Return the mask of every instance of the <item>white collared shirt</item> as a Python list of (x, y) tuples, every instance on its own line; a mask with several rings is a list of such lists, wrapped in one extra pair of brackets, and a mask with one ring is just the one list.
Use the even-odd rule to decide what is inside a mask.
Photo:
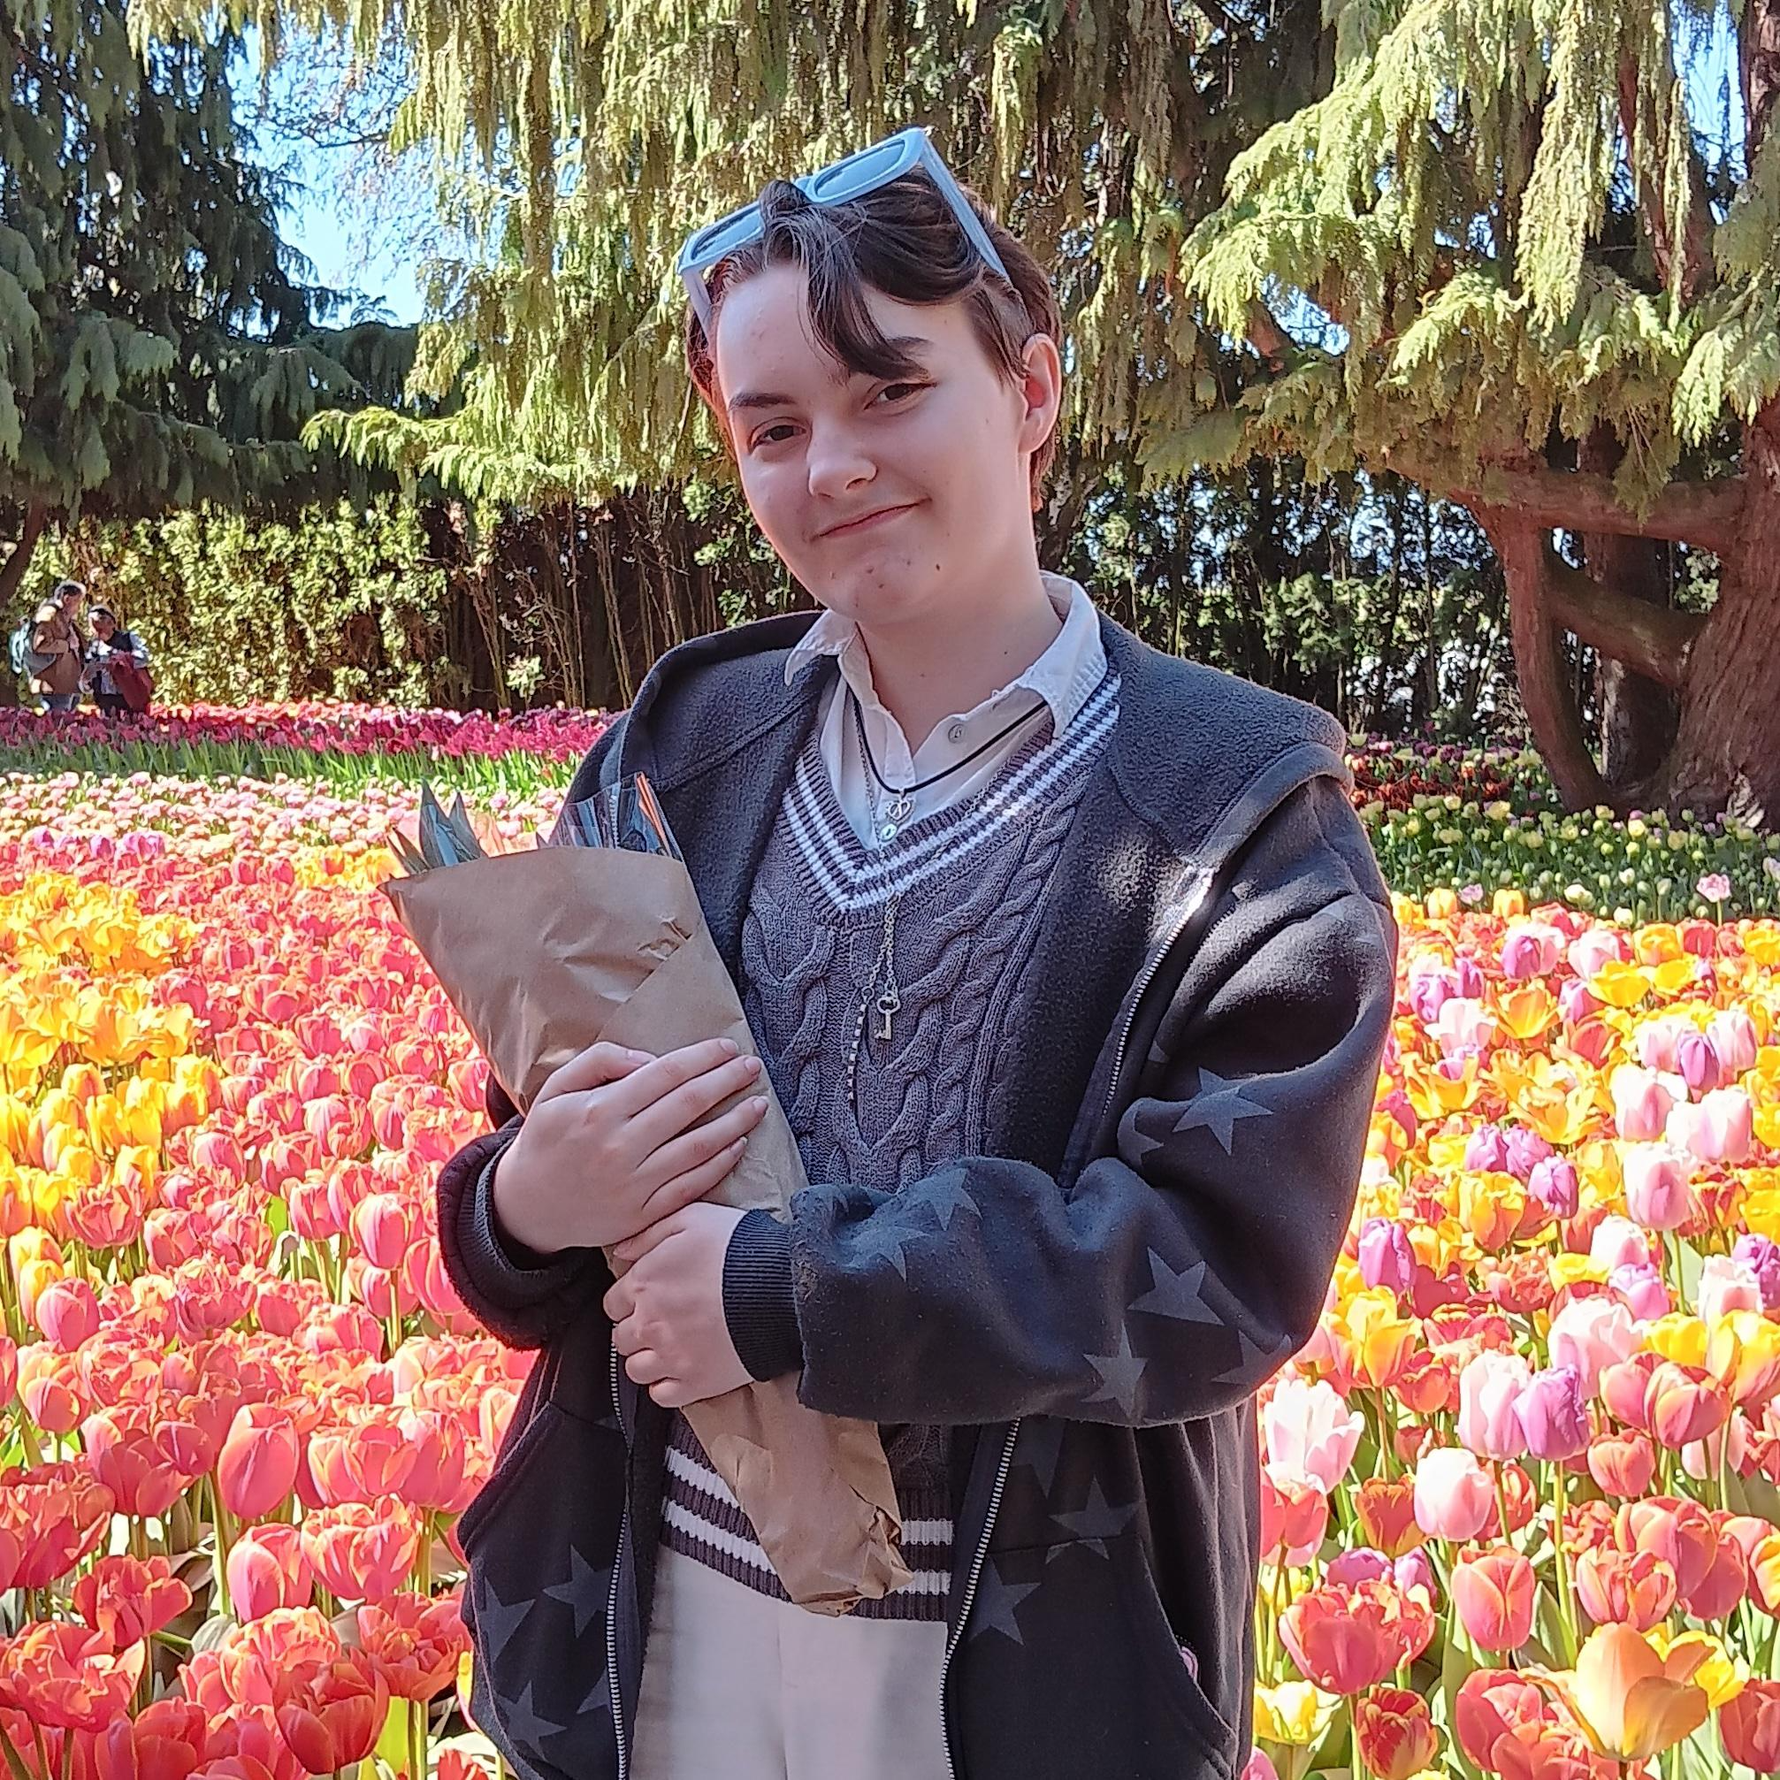
[[(876, 848), (885, 844), (886, 809), (891, 796), (873, 779), (862, 755), (847, 688), (857, 699), (871, 753), (884, 780), (897, 788), (919, 783), (966, 757), (1022, 715), (1049, 706), (1052, 734), (1061, 736), (1106, 675), (1107, 663), (1096, 610), (1082, 587), (1071, 579), (1046, 572), (1041, 575), (1046, 592), (1063, 623), (1058, 635), (1022, 675), (969, 710), (943, 718), (912, 754), (903, 730), (875, 693), (868, 653), (855, 621), (826, 609), (792, 652), (784, 672), (787, 685), (822, 656), (836, 657), (840, 672), (819, 717), (818, 748), (840, 805), (865, 846)], [(966, 768), (917, 793), (896, 831), (970, 798), (990, 784), (1010, 758), (1047, 725), (1035, 715)]]

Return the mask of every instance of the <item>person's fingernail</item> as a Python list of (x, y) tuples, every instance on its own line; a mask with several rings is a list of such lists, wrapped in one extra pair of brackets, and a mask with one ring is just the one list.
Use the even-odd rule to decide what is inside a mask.
[(744, 1060), (744, 1067), (747, 1074), (751, 1076), (757, 1075), (762, 1067), (761, 1060), (755, 1056), (751, 1056)]
[(749, 1101), (750, 1110), (763, 1113), (766, 1109), (769, 1101), (764, 1097), (756, 1097)]
[(726, 1056), (735, 1056), (739, 1050), (738, 1044), (732, 1039), (725, 1038), (721, 1042), (721, 1047)]
[(651, 1054), (645, 1051), (633, 1048), (626, 1051), (629, 1058), (642, 1062), (650, 1060)]

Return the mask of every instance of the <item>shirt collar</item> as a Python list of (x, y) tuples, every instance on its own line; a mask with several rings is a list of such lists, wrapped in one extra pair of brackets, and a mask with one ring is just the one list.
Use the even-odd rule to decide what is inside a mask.
[[(1043, 586), (1063, 624), (1056, 638), (1023, 674), (982, 701), (970, 712), (954, 713), (952, 720), (966, 721), (998, 704), (1017, 688), (1037, 693), (1053, 712), (1054, 732), (1060, 736), (1104, 677), (1107, 665), (1096, 610), (1082, 585), (1067, 577), (1041, 571)], [(869, 657), (855, 620), (826, 608), (789, 654), (784, 675), (787, 685), (822, 657), (836, 658), (841, 674), (863, 706), (875, 707), (878, 702), (872, 680)]]

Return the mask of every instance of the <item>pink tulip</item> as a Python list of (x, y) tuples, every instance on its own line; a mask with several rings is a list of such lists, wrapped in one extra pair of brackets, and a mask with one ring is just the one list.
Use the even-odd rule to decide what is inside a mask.
[(1637, 1028), (1634, 1043), (1639, 1061), (1646, 1069), (1671, 1073), (1675, 1072), (1678, 1046), (1682, 1037), (1697, 1030), (1691, 1021), (1679, 1015), (1664, 1015), (1644, 1022)]
[(1611, 1271), (1617, 1267), (1647, 1265), (1651, 1262), (1651, 1251), (1645, 1231), (1627, 1218), (1611, 1214), (1601, 1219), (1590, 1240), (1589, 1256), (1593, 1264)]
[(1530, 1636), (1539, 1592), (1538, 1577), (1527, 1557), (1507, 1547), (1465, 1558), (1454, 1566), (1451, 1582), (1452, 1601), (1471, 1641), (1483, 1651), (1500, 1652), (1518, 1649)]
[(1585, 981), (1578, 977), (1571, 977), (1564, 980), (1558, 991), (1559, 1012), (1565, 1024), (1574, 1027), (1593, 1014), (1599, 1012), (1603, 1004), (1592, 995)]
[(1497, 1509), (1493, 1482), (1472, 1453), (1463, 1447), (1442, 1447), (1424, 1454), (1416, 1466), (1414, 1492), (1416, 1524), (1429, 1536), (1462, 1543), (1477, 1536)]
[(1718, 1086), (1721, 1074), (1719, 1060), (1710, 1039), (1700, 1032), (1690, 1031), (1681, 1035), (1676, 1048), (1676, 1067), (1690, 1093), (1697, 1096)]
[(1668, 1314), (1672, 1308), (1672, 1301), (1666, 1284), (1657, 1268), (1650, 1263), (1635, 1263), (1614, 1268), (1608, 1279), (1610, 1287), (1621, 1296), (1632, 1316), (1644, 1322), (1654, 1321)]
[(1480, 1000), (1454, 996), (1443, 1004), (1437, 1019), (1430, 1028), (1431, 1035), (1436, 1039), (1445, 1058), (1451, 1059), (1482, 1052), (1494, 1039), (1498, 1026), (1495, 1016)]
[(1360, 1232), (1357, 1247), (1358, 1262), (1363, 1280), (1369, 1289), (1383, 1286), (1401, 1296), (1409, 1292), (1415, 1277), (1416, 1259), (1407, 1228), (1399, 1222), (1381, 1217), (1367, 1220)]
[(1566, 957), (1576, 975), (1584, 981), (1592, 979), (1606, 962), (1627, 960), (1629, 953), (1624, 937), (1616, 930), (1599, 925), (1587, 929), (1571, 942), (1566, 951)]
[(1707, 1258), (1702, 1267), (1698, 1290), (1697, 1304), (1699, 1316), (1710, 1325), (1734, 1310), (1747, 1310), (1760, 1314), (1764, 1308), (1760, 1281), (1753, 1267), (1736, 1258), (1715, 1255)]
[(1675, 1229), (1688, 1219), (1694, 1208), (1686, 1167), (1680, 1156), (1665, 1144), (1641, 1143), (1622, 1145), (1621, 1166), (1628, 1212), (1646, 1230), (1661, 1232)]
[(70, 1352), (79, 1347), (98, 1329), (100, 1320), (98, 1303), (91, 1285), (83, 1278), (69, 1277), (52, 1281), (37, 1296), (33, 1309), (35, 1321), (47, 1338), (58, 1348)]
[(1364, 1425), (1362, 1416), (1349, 1410), (1337, 1392), (1326, 1381), (1311, 1382), (1288, 1376), (1278, 1382), (1262, 1414), (1268, 1470), (1277, 1482), (1294, 1481), (1309, 1483), (1326, 1496), (1331, 1495), (1349, 1471)]
[(1611, 1299), (1600, 1296), (1571, 1300), (1554, 1316), (1547, 1340), (1553, 1364), (1575, 1369), (1584, 1397), (1596, 1395), (1602, 1370), (1627, 1359), (1642, 1344), (1625, 1305)]
[(1498, 1459), (1516, 1458), (1527, 1450), (1526, 1435), (1516, 1414), (1516, 1402), (1532, 1382), (1528, 1364), (1518, 1356), (1487, 1349), (1468, 1361), (1460, 1375), (1460, 1403), (1457, 1427), (1459, 1441), (1477, 1456)]
[(234, 1617), (241, 1622), (256, 1620), (279, 1608), (308, 1608), (313, 1596), (313, 1580), (302, 1551), (300, 1528), (289, 1524), (265, 1524), (248, 1527), (230, 1550), (226, 1567), (226, 1578)]
[(289, 1413), (273, 1403), (245, 1404), (238, 1410), (218, 1458), (216, 1474), (225, 1505), (239, 1520), (259, 1520), (289, 1496), (297, 1475), (298, 1438)]
[(1511, 980), (1524, 980), (1530, 977), (1548, 975), (1557, 968), (1564, 936), (1559, 930), (1543, 923), (1515, 923), (1505, 934), (1501, 949), (1502, 974)]
[(1654, 1140), (1663, 1135), (1669, 1114), (1679, 1095), (1671, 1090), (1671, 1083), (1658, 1072), (1623, 1063), (1612, 1071), (1609, 1082), (1617, 1131), (1622, 1138), (1633, 1141)]
[(1758, 1040), (1754, 1024), (1749, 1014), (1740, 1007), (1717, 1011), (1709, 1023), (1707, 1032), (1719, 1060), (1722, 1079), (1731, 1082), (1754, 1066), (1757, 1058)]
[(1746, 1088), (1719, 1088), (1705, 1094), (1697, 1104), (1677, 1106), (1670, 1115), (1667, 1129), (1668, 1141), (1702, 1161), (1739, 1164), (1748, 1160), (1753, 1142), (1753, 1106)]

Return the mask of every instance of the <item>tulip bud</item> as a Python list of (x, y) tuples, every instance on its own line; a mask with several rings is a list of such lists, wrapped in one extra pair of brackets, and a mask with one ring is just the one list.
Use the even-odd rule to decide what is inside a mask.
[(1463, 1559), (1455, 1566), (1451, 1580), (1451, 1595), (1461, 1621), (1473, 1643), (1485, 1651), (1500, 1652), (1519, 1649), (1530, 1636), (1538, 1595), (1538, 1579), (1529, 1559), (1509, 1548), (1500, 1549)]

